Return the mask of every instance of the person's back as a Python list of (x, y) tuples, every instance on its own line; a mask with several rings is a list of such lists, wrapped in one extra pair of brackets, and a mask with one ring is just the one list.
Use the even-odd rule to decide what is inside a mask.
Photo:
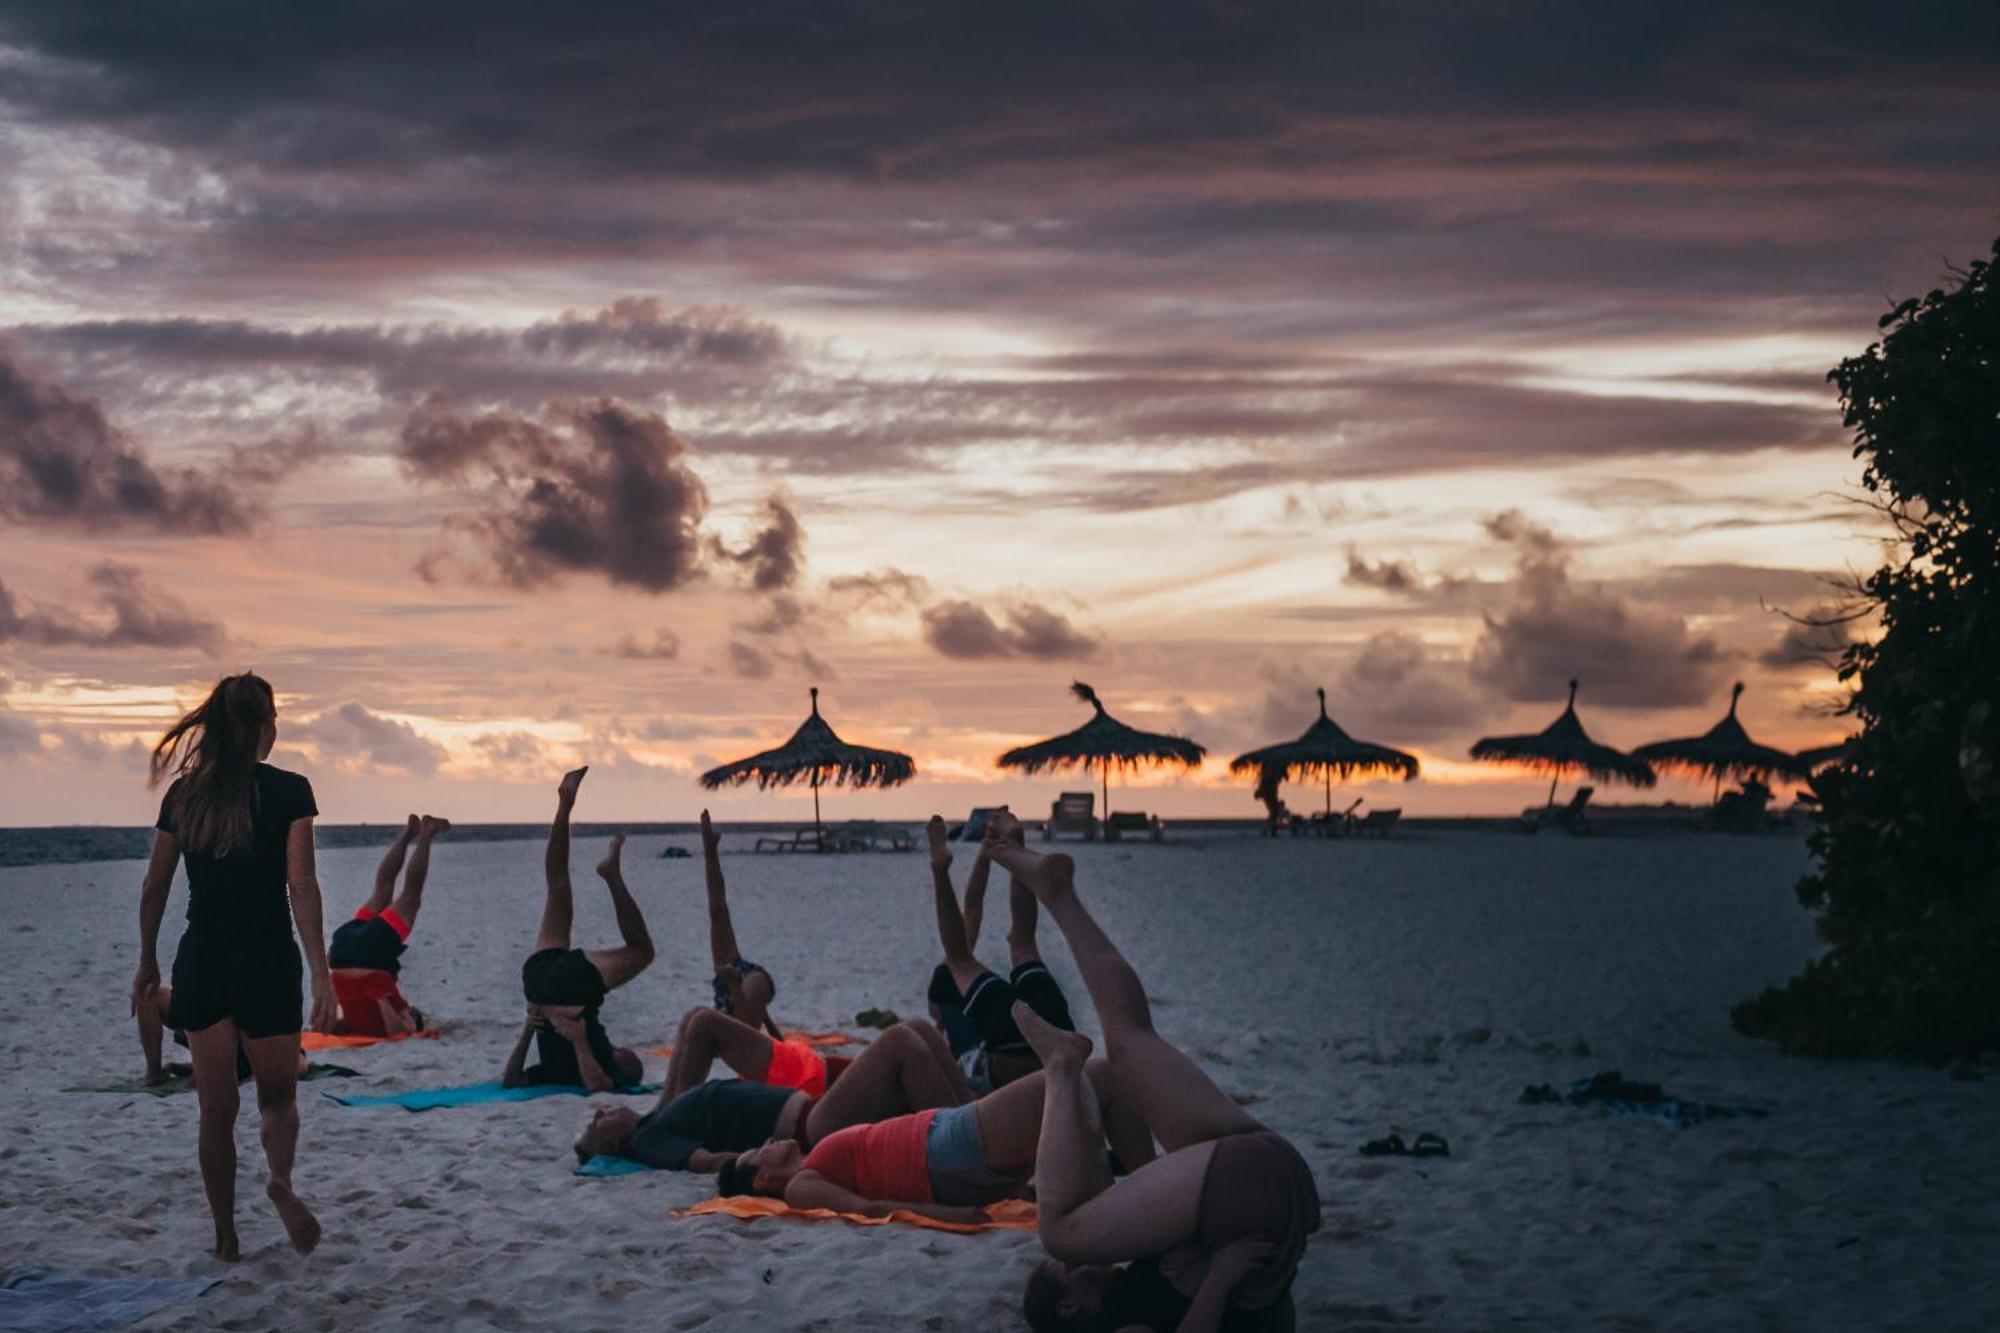
[[(286, 883), (286, 845), (292, 821), (317, 814), (310, 785), (303, 776), (259, 761), (251, 773), (251, 832), (247, 844), (220, 855), (186, 846), (181, 849), (189, 886), (188, 927), (206, 934), (233, 936), (285, 934), (292, 932)], [(156, 827), (165, 832), (177, 831), (186, 779), (176, 779), (165, 795)]]

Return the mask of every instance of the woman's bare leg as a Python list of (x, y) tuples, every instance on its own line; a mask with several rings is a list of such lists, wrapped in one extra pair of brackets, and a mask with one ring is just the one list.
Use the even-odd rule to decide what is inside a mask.
[(243, 1041), (251, 1065), (259, 1107), (262, 1144), (269, 1170), (266, 1192), (277, 1211), (294, 1248), (301, 1254), (309, 1254), (319, 1242), (322, 1228), (314, 1215), (293, 1190), (292, 1175), (300, 1127), (300, 1118), (296, 1094), (300, 1063), (300, 1041), (297, 1033)]
[(187, 1033), (199, 1106), (198, 1154), (203, 1184), (215, 1227), (215, 1257), (232, 1262), (240, 1256), (234, 1217), (236, 1166), (234, 1127), (240, 1101), (236, 1075), (236, 1059), (239, 1041), (235, 1024), (226, 1018), (206, 1028)]
[(937, 1065), (934, 1054), (913, 1023), (901, 1023), (881, 1034), (809, 1110), (807, 1131), (815, 1142), (840, 1129), (856, 1124), (870, 1123), (918, 1110), (963, 1104), (963, 1097)]
[(616, 989), (644, 971), (655, 958), (655, 948), (643, 915), (622, 877), (622, 850), (626, 835), (620, 834), (613, 837), (606, 857), (596, 867), (596, 872), (609, 888), (623, 944), (615, 949), (587, 951), (587, 958), (595, 966), (608, 990)]
[(433, 840), (451, 829), (450, 820), (427, 815), (421, 818), (417, 839), (409, 856), (407, 872), (404, 876), (401, 892), (397, 894), (391, 906), (407, 930), (413, 929), (422, 905)]
[(988, 970), (973, 954), (968, 942), (965, 923), (950, 876), (952, 855), (949, 849), (946, 826), (940, 816), (933, 815), (927, 825), (926, 832), (933, 878), (934, 902), (939, 937), (945, 963), (961, 995), (968, 994), (974, 981)]
[(403, 829), (395, 837), (378, 865), (371, 894), (362, 906), (362, 911), (376, 915), (388, 907), (395, 894), (397, 880), (403, 869), (406, 853), (412, 840), (419, 833), (420, 823), (417, 814), (410, 814)]
[(1048, 1024), (1023, 1003), (1015, 1005), (1015, 1020), (1043, 1062), (1040, 1132), (1035, 1158), (1039, 1234), (1048, 1253), (1069, 1263), (1114, 1263), (1171, 1249), (1195, 1236), (1202, 1185), (1212, 1147), (1204, 1144), (1145, 1165), (1115, 1189), (1104, 1154), (1105, 1134), (1097, 1095), (1087, 1074), (1090, 1039)]
[(588, 770), (587, 766), (563, 775), (558, 788), (558, 803), (545, 850), (546, 898), (535, 946), (536, 950), (570, 947), (573, 912), (573, 895), (569, 865), (570, 819), (581, 783)]
[(663, 1095), (666, 1100), (706, 1081), (717, 1058), (748, 1081), (762, 1081), (769, 1072), (774, 1046), (772, 1039), (741, 1021), (706, 1007), (693, 1008), (682, 1020), (669, 1066)]
[(953, 1056), (943, 1035), (933, 1023), (910, 1020), (902, 1024), (922, 1040), (927, 1051), (952, 1090), (955, 1101), (946, 1104), (956, 1105), (975, 1100), (961, 1064)]
[(165, 1021), (171, 999), (171, 987), (160, 987), (146, 1000), (135, 1006), (135, 1016), (145, 1069), (144, 1078), (147, 1085), (156, 1085), (166, 1081), (167, 1075), (162, 1061)]
[(1194, 1062), (1159, 1036), (1154, 1029), (1144, 989), (1135, 972), (1074, 893), (1072, 859), (1063, 853), (1043, 854), (1002, 840), (995, 844), (992, 858), (1026, 884), (1063, 932), (1097, 1010), (1109, 1058), (1122, 1095), (1130, 1099), (1164, 1149), (1170, 1152), (1219, 1137), (1262, 1129), (1263, 1125), (1219, 1089)]

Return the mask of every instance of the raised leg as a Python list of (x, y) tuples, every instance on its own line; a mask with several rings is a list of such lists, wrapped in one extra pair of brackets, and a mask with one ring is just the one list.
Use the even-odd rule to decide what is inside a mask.
[(950, 876), (951, 857), (944, 820), (933, 814), (926, 828), (934, 890), (934, 903), (939, 937), (945, 964), (961, 994), (969, 992), (973, 981), (986, 970), (974, 957), (967, 940), (965, 925)]
[(270, 1174), (265, 1191), (276, 1209), (294, 1248), (301, 1254), (308, 1254), (317, 1246), (322, 1230), (314, 1214), (293, 1191), (292, 1175), (301, 1122), (296, 1094), (301, 1062), (299, 1035), (295, 1034), (243, 1041), (256, 1086), (262, 1144)]
[(239, 1257), (239, 1247), (234, 1220), (236, 1169), (234, 1125), (240, 1102), (236, 1073), (239, 1038), (234, 1023), (227, 1018), (209, 1027), (187, 1033), (199, 1107), (198, 1155), (203, 1184), (215, 1229), (214, 1256), (229, 1262)]
[(975, 1099), (962, 1067), (953, 1055), (944, 1036), (934, 1024), (917, 1021), (907, 1021), (902, 1025), (918, 1036), (952, 1091), (953, 1101), (944, 1104), (962, 1104)]
[(774, 1043), (767, 1035), (732, 1017), (704, 1006), (690, 1010), (681, 1023), (666, 1079), (665, 1095), (668, 1099), (707, 1080), (717, 1058), (745, 1079), (763, 1081), (770, 1068)]
[(413, 929), (421, 909), (433, 842), (435, 838), (449, 831), (451, 825), (449, 820), (427, 815), (421, 819), (417, 838), (409, 857), (407, 871), (404, 877), (401, 891), (394, 899), (392, 909), (401, 920), (406, 929)]
[(587, 766), (563, 775), (558, 788), (558, 803), (545, 850), (545, 871), (546, 893), (544, 911), (538, 931), (535, 950), (570, 947), (573, 913), (573, 894), (569, 865), (570, 819), (581, 783), (588, 770)]
[(626, 836), (622, 834), (613, 837), (606, 857), (595, 869), (609, 889), (623, 943), (618, 948), (588, 951), (586, 956), (599, 972), (607, 989), (617, 989), (644, 970), (655, 958), (655, 949), (642, 913), (629, 891), (622, 876), (622, 850)]
[(408, 815), (404, 826), (392, 841), (378, 865), (371, 894), (361, 907), (364, 912), (377, 915), (388, 906), (394, 896), (398, 878), (402, 871), (409, 846), (418, 833), (420, 824), (419, 817), (414, 813)]
[(961, 1095), (937, 1065), (933, 1051), (908, 1022), (889, 1029), (870, 1046), (811, 1109), (807, 1128), (814, 1141), (849, 1125), (874, 1122), (911, 1111), (962, 1104)]
[(144, 1064), (144, 1079), (149, 1086), (164, 1082), (167, 1076), (162, 1061), (165, 1021), (171, 997), (171, 987), (159, 987), (134, 1009)]
[(1062, 930), (1098, 1012), (1111, 1065), (1122, 1096), (1128, 1097), (1167, 1152), (1226, 1135), (1260, 1129), (1264, 1126), (1217, 1087), (1197, 1065), (1156, 1033), (1143, 986), (1133, 969), (1074, 893), (1072, 859), (1061, 853), (1044, 854), (1007, 843), (995, 848), (994, 859), (1026, 884)]
[(1040, 961), (1037, 934), (1039, 910), (1032, 893), (1021, 881), (1010, 876), (1009, 890), (1010, 924), (1008, 940), (1012, 965), (1017, 968), (1031, 962)]

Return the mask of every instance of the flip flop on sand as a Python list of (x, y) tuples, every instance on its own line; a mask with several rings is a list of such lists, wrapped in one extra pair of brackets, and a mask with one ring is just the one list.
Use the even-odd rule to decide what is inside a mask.
[(1361, 1146), (1360, 1153), (1370, 1156), (1392, 1155), (1416, 1157), (1450, 1157), (1449, 1144), (1443, 1137), (1434, 1133), (1426, 1132), (1418, 1135), (1413, 1144), (1407, 1144), (1399, 1135), (1392, 1133), (1381, 1139), (1372, 1140)]

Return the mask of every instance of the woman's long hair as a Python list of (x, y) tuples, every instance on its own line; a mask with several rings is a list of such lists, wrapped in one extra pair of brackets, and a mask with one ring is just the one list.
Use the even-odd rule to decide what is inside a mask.
[(175, 798), (174, 823), (184, 848), (223, 858), (244, 848), (251, 840), (255, 792), (254, 776), (265, 729), (276, 721), (275, 698), (269, 682), (249, 671), (219, 680), (205, 701), (169, 729), (152, 751), (149, 783), (154, 786), (171, 771), (181, 779)]

